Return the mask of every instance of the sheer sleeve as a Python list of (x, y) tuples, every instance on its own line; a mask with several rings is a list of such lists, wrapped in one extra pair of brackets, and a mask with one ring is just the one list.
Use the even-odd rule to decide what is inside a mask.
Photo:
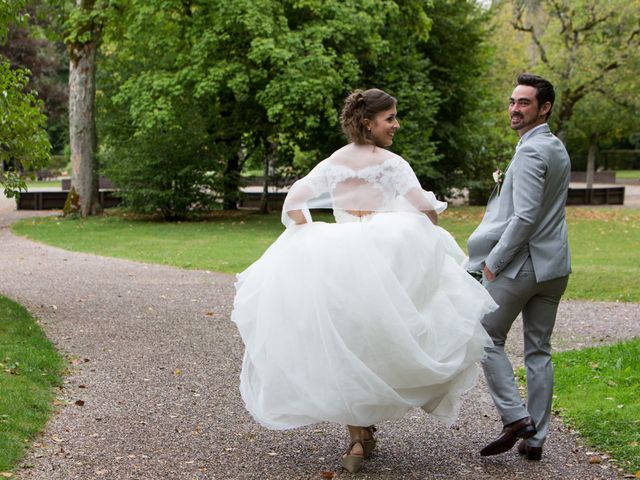
[(423, 212), (430, 211), (434, 211), (439, 214), (447, 208), (447, 203), (437, 200), (433, 192), (423, 190), (411, 166), (404, 159), (399, 158), (393, 174), (394, 185), (399, 196), (403, 197), (407, 201), (416, 209)]
[(315, 167), (304, 177), (295, 182), (290, 189), (286, 197), (283, 205), (281, 221), (287, 227), (296, 224), (307, 223), (312, 221), (311, 215), (309, 209), (315, 206), (325, 206), (330, 203), (327, 178), (326, 177), (326, 160), (321, 162)]

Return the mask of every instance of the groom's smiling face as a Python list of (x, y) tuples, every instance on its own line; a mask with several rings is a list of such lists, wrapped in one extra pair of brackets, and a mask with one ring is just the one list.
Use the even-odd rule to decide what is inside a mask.
[(545, 103), (541, 109), (538, 105), (538, 102), (536, 97), (537, 91), (535, 87), (524, 85), (518, 85), (514, 90), (509, 100), (509, 105), (510, 127), (518, 132), (520, 136), (536, 126), (545, 123), (550, 106), (549, 102)]

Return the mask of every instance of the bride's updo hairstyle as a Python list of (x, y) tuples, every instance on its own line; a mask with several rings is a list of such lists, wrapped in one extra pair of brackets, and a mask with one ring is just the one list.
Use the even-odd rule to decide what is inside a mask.
[(349, 95), (345, 100), (343, 109), (340, 116), (340, 121), (343, 132), (351, 142), (358, 144), (374, 144), (371, 134), (366, 125), (365, 119), (372, 120), (376, 114), (390, 109), (395, 106), (397, 102), (395, 98), (383, 91), (375, 88), (363, 91), (361, 90), (356, 90)]

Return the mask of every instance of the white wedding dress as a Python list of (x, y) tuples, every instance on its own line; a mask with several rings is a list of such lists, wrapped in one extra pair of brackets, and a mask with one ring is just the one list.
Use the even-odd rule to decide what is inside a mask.
[[(255, 264), (238, 275), (232, 320), (236, 323), (246, 347), (241, 376), (241, 394), (248, 410), (259, 423), (271, 429), (286, 429), (324, 421), (363, 426), (402, 416), (418, 406), (450, 425), (457, 417), (461, 395), (476, 383), (478, 364), (491, 340), (479, 323), (483, 316), (497, 307), (483, 287), (464, 271), (465, 256), (449, 233), (433, 224), (420, 210), (442, 210), (447, 206), (420, 188), (411, 168), (402, 158), (384, 149), (348, 145), (323, 162), (290, 189), (282, 216), (288, 227)], [(310, 221), (309, 207), (330, 206), (334, 209), (336, 223), (313, 222), (292, 226), (288, 213), (300, 209)]]

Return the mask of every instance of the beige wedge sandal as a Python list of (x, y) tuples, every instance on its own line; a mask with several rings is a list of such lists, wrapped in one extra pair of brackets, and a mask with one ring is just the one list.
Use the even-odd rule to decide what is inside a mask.
[(352, 455), (351, 452), (354, 446), (358, 444), (362, 445), (364, 451), (363, 441), (358, 438), (353, 440), (350, 445), (345, 454), (342, 458), (342, 467), (351, 473), (356, 473), (361, 470), (362, 466), (364, 462), (364, 455)]
[(372, 425), (368, 427), (363, 427), (362, 430), (368, 432), (368, 438), (363, 438), (362, 443), (364, 454), (364, 459), (368, 459), (371, 455), (376, 446), (377, 441), (374, 437), (374, 432), (377, 432), (376, 426)]

